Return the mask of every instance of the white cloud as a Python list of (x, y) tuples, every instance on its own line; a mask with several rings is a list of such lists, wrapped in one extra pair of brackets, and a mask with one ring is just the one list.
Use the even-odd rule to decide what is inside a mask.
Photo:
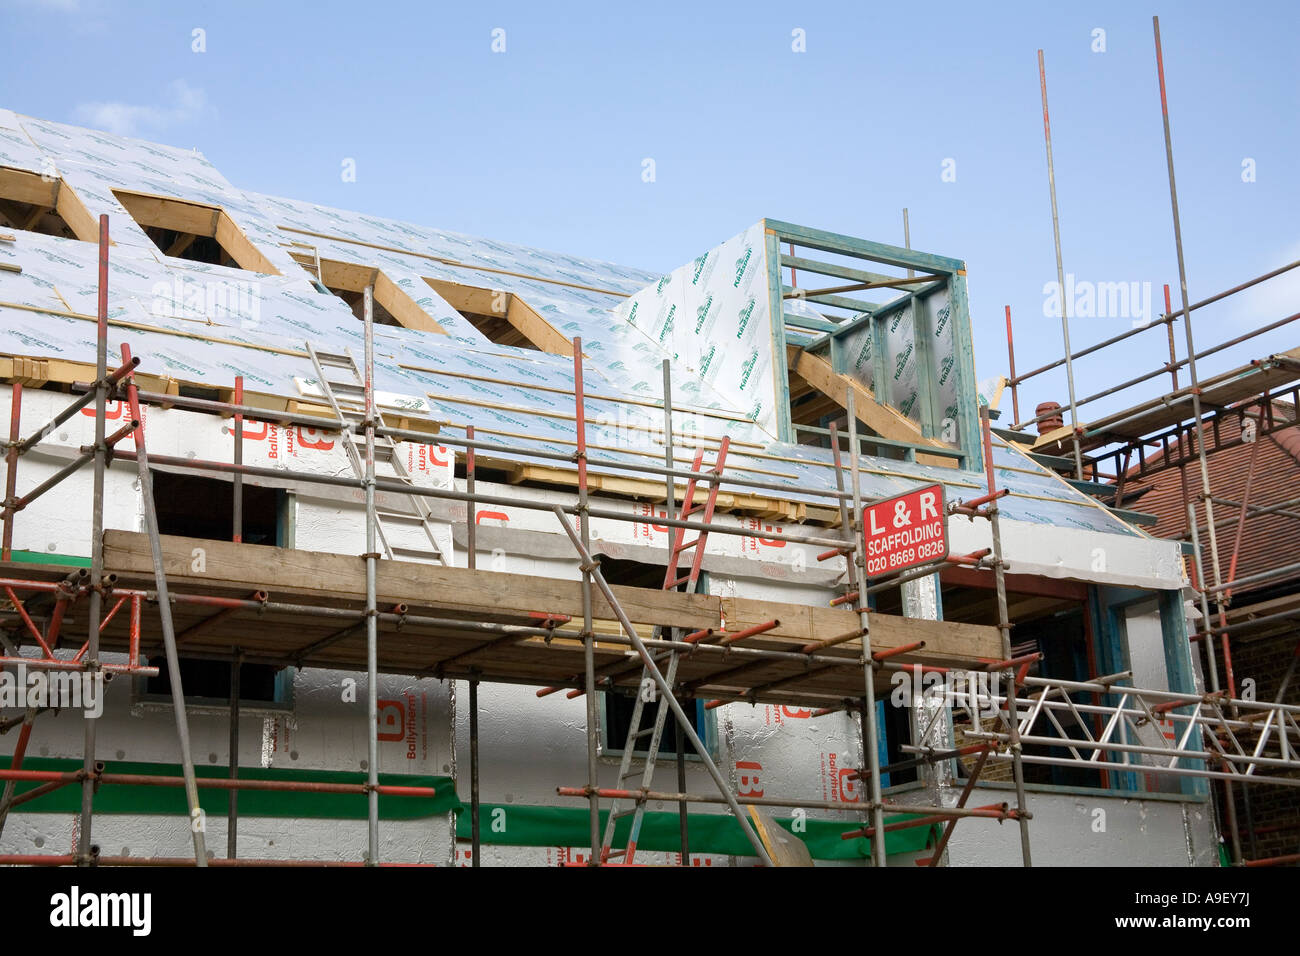
[(120, 102), (89, 102), (78, 105), (73, 112), (77, 120), (95, 128), (121, 135), (132, 135), (145, 130), (159, 130), (172, 125), (193, 121), (203, 113), (206, 107), (206, 95), (202, 89), (192, 87), (183, 80), (178, 79), (171, 84), (168, 90), (170, 103), (166, 105), (131, 104)]
[[(1256, 328), (1300, 311), (1300, 266), (1231, 297), (1231, 318), (1236, 324), (1249, 328)], [(1300, 259), (1300, 242), (1285, 249), (1275, 258), (1261, 263), (1262, 271), (1267, 271)]]

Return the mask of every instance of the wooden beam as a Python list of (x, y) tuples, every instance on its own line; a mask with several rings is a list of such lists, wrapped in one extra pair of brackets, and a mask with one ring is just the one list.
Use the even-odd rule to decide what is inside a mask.
[(270, 275), (280, 274), (272, 263), (223, 210), (218, 209), (214, 229), (214, 236), (218, 242), (242, 269)]
[(376, 285), (378, 270), (375, 266), (331, 260), (320, 258), (321, 282), (330, 289), (337, 289), (354, 293), (362, 293), (367, 285)]
[(388, 311), (404, 327), (444, 335), (449, 334), (435, 319), (422, 309), (408, 293), (379, 270), (375, 279), (374, 290), (375, 301)]
[(0, 197), (18, 202), (50, 208), (55, 207), (60, 180), (45, 179), (37, 173), (9, 168), (0, 168)]
[(38, 221), (49, 211), (49, 207), (37, 206), (25, 221), (17, 226), (20, 230), (31, 231)]
[[(355, 597), (365, 591), (365, 563), (360, 557), (163, 535), (163, 566), (175, 587), (227, 585), (267, 590), (274, 599)], [(384, 560), (379, 563), (377, 584), (380, 604), (433, 608), (474, 619), (497, 616), (526, 616), (531, 610), (582, 617), (581, 582), (409, 562)], [(614, 585), (613, 592), (634, 624), (660, 624), (694, 630), (720, 626), (720, 598)], [(148, 536), (138, 532), (105, 531), (105, 566), (111, 571), (136, 577), (152, 574), (153, 567)], [(594, 615), (603, 620), (617, 619), (602, 595), (595, 594)], [(202, 572), (196, 572), (195, 549), (203, 551)]]
[(177, 238), (165, 252), (166, 257), (179, 257), (198, 237), (190, 234), (180, 233)]
[(141, 228), (154, 227), (211, 238), (216, 236), (217, 208), (210, 206), (169, 197), (114, 190), (114, 195)]
[(541, 351), (572, 357), (572, 343), (518, 296), (501, 290), (495, 290), (425, 277), (425, 282), (458, 312), (501, 317), (529, 342)]
[(510, 293), (427, 277), (423, 277), (425, 282), (450, 305), (459, 312), (486, 315), (499, 315), (504, 316), (508, 308)]
[[(776, 618), (778, 628), (744, 641), (743, 647), (795, 652), (811, 642), (846, 637), (822, 652), (844, 665), (807, 667), (800, 661), (761, 661), (703, 653), (685, 656), (677, 674), (687, 686), (742, 690), (773, 682), (759, 700), (830, 701), (860, 694), (862, 677), (857, 615), (847, 610), (617, 586), (612, 592), (635, 626), (646, 634), (655, 623), (697, 630), (736, 630)], [(267, 590), (271, 601), (359, 610), (365, 571), (361, 558), (200, 539), (163, 537), (163, 566), (177, 593), (245, 598), (251, 589)], [(528, 612), (581, 615), (581, 585), (578, 581), (384, 560), (377, 571), (380, 605), (407, 604), (411, 616), (433, 616), (456, 621), (537, 624)], [(444, 624), (431, 625), (412, 620), (399, 627), (381, 623), (380, 668), (386, 672), (429, 674), (447, 664), (447, 673), (463, 674), (468, 667), (478, 668), (484, 680), (542, 684), (566, 683), (582, 670), (582, 644), (570, 637), (485, 639)], [(182, 632), (203, 620), (211, 623), (187, 643), (187, 653), (224, 654), (235, 648), (288, 663), (342, 624), (285, 610), (241, 610), (227, 619), (211, 620), (212, 609), (177, 603), (174, 609)], [(993, 627), (877, 615), (871, 618), (873, 646), (883, 649), (924, 641), (924, 647), (897, 658), (966, 667), (998, 655), (999, 639)], [(105, 534), (105, 565), (123, 587), (146, 586), (154, 579), (148, 538), (140, 533), (112, 531)], [(636, 657), (626, 646), (597, 640), (596, 663), (600, 673), (616, 673), (619, 687), (635, 687), (641, 669)], [(351, 668), (363, 667), (364, 644), (356, 634), (309, 654), (307, 666)], [(598, 595), (594, 610), (598, 634), (614, 633), (612, 609)], [(147, 653), (159, 643), (156, 627), (148, 617), (143, 642)], [(108, 634), (109, 647), (120, 646), (127, 633), (121, 623)], [(24, 573), (66, 574), (66, 569), (23, 565)], [(888, 687), (887, 673), (880, 673), (876, 685)]]
[(270, 261), (221, 208), (171, 197), (120, 190), (114, 190), (114, 194), (141, 228), (159, 228), (200, 237), (214, 238), (230, 258), (242, 269), (270, 275), (280, 274)]
[[(922, 436), (919, 426), (896, 410), (879, 402), (869, 390), (850, 377), (833, 371), (829, 362), (823, 358), (790, 346), (786, 349), (790, 370), (843, 408), (847, 407), (846, 389), (850, 388), (854, 390), (857, 417), (880, 437), (946, 448), (938, 440)], [(918, 451), (917, 462), (952, 468), (953, 460), (946, 457), (930, 456)]]
[(797, 246), (883, 263), (900, 268), (912, 268), (944, 275), (957, 273), (966, 267), (962, 261), (920, 252), (904, 248), (810, 228), (767, 218), (763, 223), (767, 232), (777, 235), (781, 241), (793, 243)]
[(91, 214), (76, 192), (65, 182), (60, 181), (58, 190), (55, 210), (78, 240), (97, 243), (99, 234), (98, 218)]
[(564, 356), (572, 357), (573, 353), (572, 341), (557, 330), (517, 295), (511, 295), (505, 318), (516, 329), (529, 341), (542, 351)]

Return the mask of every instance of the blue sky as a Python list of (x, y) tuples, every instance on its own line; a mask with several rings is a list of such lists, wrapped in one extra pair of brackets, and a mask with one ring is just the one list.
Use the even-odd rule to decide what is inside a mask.
[[(0, 108), (200, 149), (237, 186), (666, 272), (765, 215), (901, 245), (901, 208), (909, 207), (914, 247), (967, 260), (980, 377), (1006, 372), (1003, 305), (1012, 305), (1021, 371), (1061, 354), (1059, 321), (1044, 315), (1044, 284), (1056, 279), (1035, 51), (1045, 49), (1065, 268), (1081, 281), (1150, 283), (1158, 314), (1161, 283), (1178, 285), (1150, 16), (1161, 16), (1190, 294), (1193, 301), (1299, 257), (1300, 74), (1293, 54), (1300, 18), (1294, 3), (1032, 4), (525, 4), (339, 3), (287, 4), (0, 0)], [(1300, 278), (1292, 277), (1198, 314), (1197, 345), (1203, 347), (1300, 309)], [(1164, 335), (1153, 330), (1077, 368), (1081, 395), (1165, 361)], [(1203, 375), (1296, 343), (1295, 326), (1207, 363)], [(1130, 327), (1131, 316), (1074, 319), (1075, 348)], [(1064, 397), (1063, 379), (1044, 379), (1021, 403)], [(505, 52), (493, 53), (493, 29), (505, 30)], [(356, 162), (356, 182), (341, 180), (346, 158)], [(204, 30), (205, 52), (194, 52), (194, 29)], [(646, 158), (654, 160), (655, 181), (642, 181)], [(803, 30), (806, 51), (794, 52), (794, 30)], [(1255, 182), (1242, 182), (1246, 160), (1253, 160)]]

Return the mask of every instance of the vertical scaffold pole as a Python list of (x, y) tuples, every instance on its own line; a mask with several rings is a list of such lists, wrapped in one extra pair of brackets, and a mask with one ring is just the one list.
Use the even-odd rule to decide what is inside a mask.
[[(590, 866), (600, 865), (601, 845), (598, 787), (598, 749), (595, 692), (594, 638), (592, 584), (592, 569), (584, 564), (582, 575), (582, 586), (585, 698), (588, 764), (589, 822), (591, 849)], [(574, 337), (573, 343), (576, 444), (575, 458), (578, 476), (579, 520), (579, 534), (583, 548), (589, 549), (590, 537), (586, 458), (587, 454), (585, 407), (581, 337)]]
[[(1009, 729), (1009, 746), (1011, 750), (1017, 803), (1016, 809), (1019, 822), (1023, 866), (1032, 867), (1029, 827), (1016, 697), (1017, 689), (1014, 669), (1009, 667), (1003, 676), (1008, 681), (1007, 700), (1007, 714)], [(1001, 651), (1004, 660), (1012, 659), (1011, 636), (1001, 541), (998, 501), (995, 497), (984, 508), (991, 525), (999, 630), (1001, 638)], [(985, 471), (988, 495), (996, 492), (989, 411), (985, 406), (980, 409)]]
[[(94, 680), (99, 668), (99, 636), (102, 610), (103, 560), (103, 521), (106, 456), (106, 408), (108, 392), (107, 369), (108, 258), (109, 252), (109, 221), (107, 215), (101, 215), (99, 221), (98, 287), (95, 397), (94, 458), (92, 497), (91, 561), (87, 618), (88, 638), (85, 668)], [(83, 718), (84, 738), (82, 795), (77, 856), (79, 865), (86, 866), (91, 864), (92, 811), (95, 782), (93, 777), (96, 761), (96, 720)]]
[(1072, 362), (1065, 278), (1063, 268), (1051, 138), (1043, 52), (1040, 48), (1038, 55), (1049, 185), (1058, 280), (1058, 288), (1061, 305), (1061, 321), (1064, 345), (1070, 414), (1070, 423), (1077, 480), (1083, 480), (1082, 460), (1078, 432), (1077, 409)]
[[(145, 440), (145, 429), (138, 398), (138, 390), (133, 378), (127, 377), (126, 396), (131, 420), (139, 423), (133, 433), (136, 451), (137, 469), (146, 529), (150, 542), (155, 579), (155, 587), (175, 721), (181, 754), (182, 768), (196, 863), (200, 867), (207, 867), (205, 836), (206, 819), (199, 803), (198, 791), (193, 762), (190, 735), (169, 592), (159, 532), (155, 499)], [(131, 354), (128, 345), (122, 345), (123, 364), (131, 363)], [(97, 631), (98, 617), (96, 613), (91, 620)], [(102, 536), (102, 529), (97, 529), (97, 536)]]
[(1005, 306), (1005, 317), (1008, 349), (1009, 367), (1009, 386), (1011, 393), (1013, 408), (1013, 419), (1016, 424), (1020, 423), (1018, 403), (1018, 386), (1015, 368), (1013, 330), (1010, 304)]
[(474, 425), (467, 425), (465, 430), (468, 443), (465, 454), (466, 470), (466, 492), (468, 499), (466, 503), (466, 567), (471, 570), (476, 569), (477, 536), (476, 531), (477, 518), (476, 514), (477, 510), (474, 498), (476, 482), (476, 464), (474, 443), (475, 431)]
[[(240, 693), (241, 656), (236, 649), (236, 656), (230, 666), (229, 752), (228, 779), (238, 779), (239, 769)], [(232, 477), (232, 542), (242, 543), (243, 511), (243, 477), (237, 469)], [(227, 840), (227, 858), (237, 859), (238, 802), (238, 788), (232, 787), (228, 795)], [(236, 466), (243, 465), (243, 414), (237, 410), (232, 418), (233, 461)], [(233, 393), (233, 403), (237, 408), (243, 404), (243, 376), (236, 376)]]
[[(471, 867), (481, 867), (481, 856), (478, 699), (478, 677), (472, 677), (469, 683), (470, 734), (471, 817)], [(466, 504), (466, 567), (474, 571), (477, 565), (476, 506), (474, 499), (476, 480), (476, 464), (474, 442), (475, 430), (473, 425), (467, 425), (465, 430), (468, 443), (465, 451), (466, 473), (466, 493), (468, 497)]]
[[(236, 655), (230, 666), (229, 725), (229, 751), (228, 778), (235, 781), (239, 776), (239, 727), (240, 719), (241, 669), (242, 655), (236, 649)], [(238, 799), (238, 788), (231, 787), (228, 797), (227, 836), (227, 859), (237, 859)]]
[[(674, 469), (673, 415), (671, 373), (671, 361), (665, 358), (662, 363), (663, 383), (664, 432), (664, 446), (665, 468)], [(685, 739), (680, 725), (674, 723), (678, 793), (686, 794)], [(688, 803), (683, 798), (678, 805), (681, 865), (690, 866), (688, 819)], [(675, 520), (675, 487), (673, 475), (669, 474), (665, 476), (666, 487), (665, 515), (668, 520)], [(670, 629), (669, 638), (676, 641), (679, 636), (675, 629)], [(671, 556), (672, 548), (670, 531), (669, 550)], [(684, 507), (690, 507), (690, 502), (684, 502)]]
[(20, 427), (22, 392), (23, 385), (15, 380), (11, 387), (11, 406), (9, 443), (6, 452), (6, 478), (3, 523), (3, 538), (0, 544), (0, 560), (8, 562), (12, 555), (13, 525), (17, 513), (8, 510), (13, 504), (16, 494), (16, 480), (18, 457), (17, 445), (20, 439)]
[(478, 688), (479, 680), (476, 675), (469, 680), (470, 735), (471, 803), (471, 867), (476, 868), (481, 866), (480, 795), (479, 764)]
[(373, 328), (373, 286), (367, 285), (364, 290), (364, 388), (366, 551), (365, 557), (366, 579), (367, 688), (368, 808), (368, 843), (367, 866), (379, 865), (378, 802), (378, 728), (377, 687), (378, 676), (377, 653), (377, 575), (375, 481), (375, 426)]
[(1202, 501), (1206, 513), (1208, 542), (1216, 589), (1222, 584), (1207, 459), (1204, 440), (1199, 383), (1196, 367), (1196, 355), (1193, 332), (1190, 321), (1186, 271), (1175, 177), (1170, 124), (1158, 17), (1153, 17), (1155, 44), (1174, 233), (1179, 275), (1182, 320), (1187, 348), (1187, 362), (1193, 413), (1196, 424), (1196, 441), (1202, 485)]
[[(1206, 518), (1208, 546), (1217, 604), (1222, 609), (1222, 579), (1205, 442), (1193, 331), (1191, 325), (1186, 272), (1176, 182), (1159, 21), (1158, 16), (1153, 16), (1153, 27), (1173, 225), (1180, 284), (1181, 315), (1187, 350), (1187, 364), (1201, 482), (1201, 499)], [(1235, 807), (1232, 783), (1224, 779), (1225, 800), (1229, 814), (1234, 863), (1241, 860), (1240, 838), (1235, 819)], [(1213, 659), (1215, 651), (1210, 632), (1210, 620), (1207, 616), (1206, 655)]]
[(860, 633), (864, 677), (863, 728), (869, 780), (873, 835), (871, 840), (873, 865), (883, 867), (887, 865), (885, 847), (886, 839), (878, 746), (879, 730), (876, 717), (875, 670), (871, 649), (868, 612), (866, 607), (867, 589), (865, 562), (861, 536), (862, 501), (859, 460), (860, 452), (853, 388), (848, 388), (846, 398), (853, 509), (850, 519), (851, 549), (848, 556), (853, 564), (858, 594)]

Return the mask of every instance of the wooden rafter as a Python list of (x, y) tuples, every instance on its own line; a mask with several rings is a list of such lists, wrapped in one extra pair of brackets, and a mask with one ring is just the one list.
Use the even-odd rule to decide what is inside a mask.
[[(853, 389), (857, 418), (874, 432), (883, 438), (939, 447), (947, 447), (935, 439), (923, 436), (918, 425), (896, 410), (879, 402), (869, 390), (852, 378), (834, 371), (826, 359), (802, 350), (795, 346), (787, 346), (787, 353), (790, 370), (841, 408), (847, 408), (847, 389)], [(952, 467), (952, 459), (940, 456), (930, 456), (918, 451), (917, 462), (945, 467)]]

